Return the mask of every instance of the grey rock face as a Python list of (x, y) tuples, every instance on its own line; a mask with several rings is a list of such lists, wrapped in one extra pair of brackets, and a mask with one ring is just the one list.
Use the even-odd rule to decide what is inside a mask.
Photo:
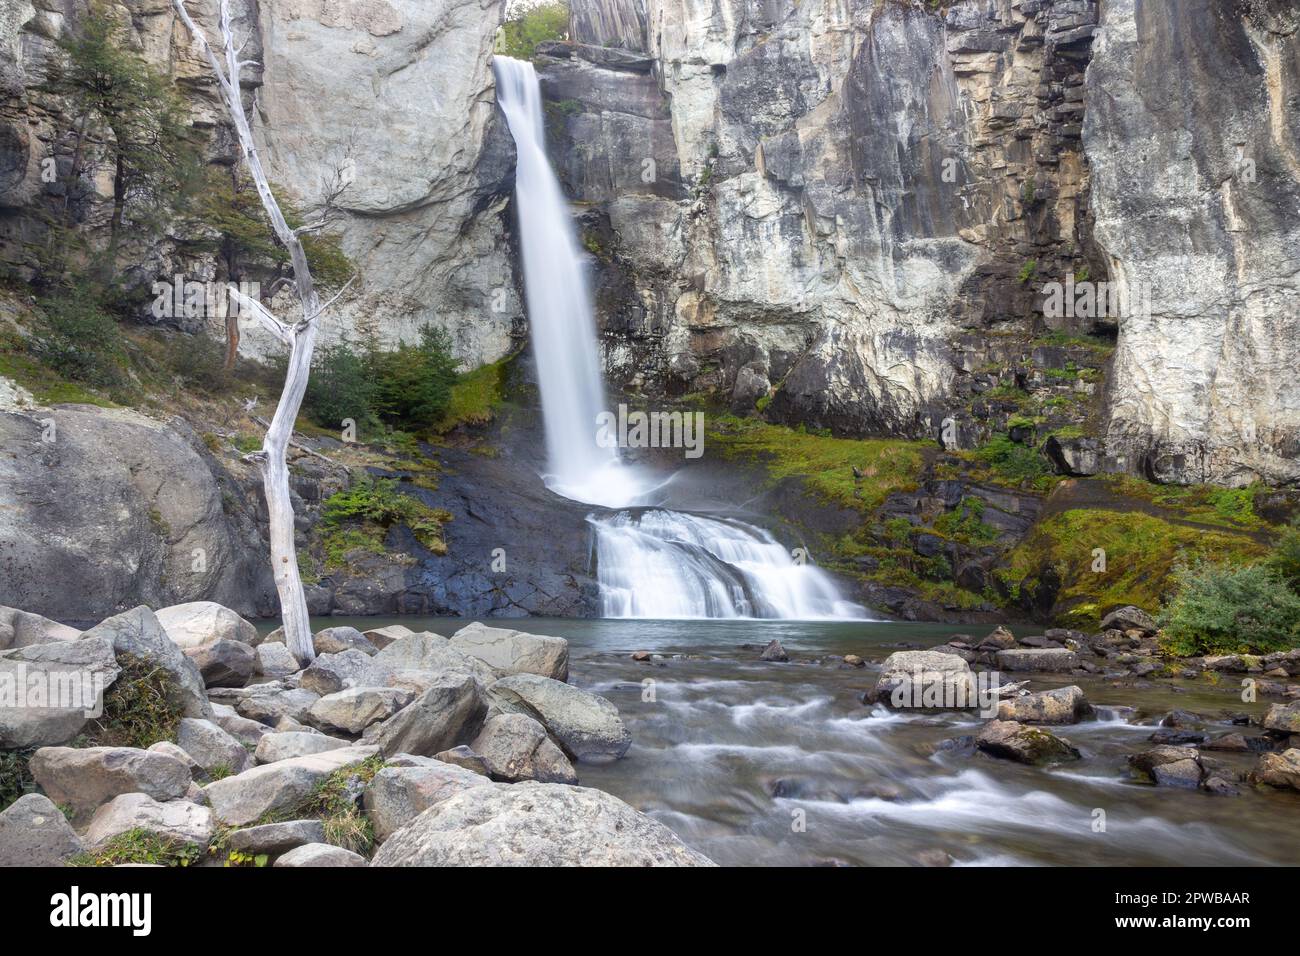
[[(221, 490), (202, 445), (181, 421), (163, 424), (132, 411), (78, 405), (25, 414), (0, 412), (0, 444), (14, 452), (0, 461), (0, 603), (71, 620), (94, 620), (140, 604), (165, 605), (188, 598), (209, 598), (248, 612), (270, 601), (269, 569), (260, 546), (249, 544), (250, 529), (223, 512)], [(42, 442), (45, 418), (55, 421), (57, 442)], [(193, 571), (196, 549), (205, 554), (204, 572)]]
[(84, 850), (82, 842), (57, 806), (46, 797), (39, 794), (26, 794), (0, 813), (0, 867), (40, 867), (63, 866), (66, 861)]
[(880, 675), (870, 696), (872, 700), (890, 707), (929, 709), (969, 709), (977, 706), (974, 677), (967, 662), (957, 655), (934, 651), (902, 651), (893, 653), (883, 662)]
[(1243, 4), (1228, 10), (1209, 0), (1142, 2), (1105, 2), (1087, 79), (1083, 134), (1091, 176), (1097, 241), (1116, 265), (1113, 274), (1127, 293), (1145, 293), (1150, 305), (1121, 318), (1107, 440), (1108, 450), (1125, 468), (1177, 483), (1211, 480), (1243, 484), (1253, 479), (1294, 480), (1300, 473), (1300, 383), (1294, 374), (1300, 331), (1300, 223), (1292, 213), (1300, 199), (1300, 169), (1295, 161), (1300, 121), (1282, 93), (1300, 83), (1295, 11), (1284, 4)]
[(492, 627), (475, 622), (456, 632), (449, 641), (450, 648), (483, 661), (502, 677), (520, 673), (530, 673), (565, 682), (568, 676), (568, 642), (563, 638), (540, 636), (512, 629)]
[(132, 748), (98, 747), (82, 748), (46, 747), (36, 751), (29, 763), (30, 772), (44, 792), (56, 803), (69, 805), (80, 814), (92, 810), (114, 797), (126, 793), (140, 793), (162, 800), (184, 797), (192, 779), (187, 764), (166, 754)]
[(620, 718), (616, 707), (604, 698), (560, 682), (530, 674), (520, 674), (497, 681), (489, 690), (491, 696), (504, 710), (524, 713), (540, 722), (566, 752), (579, 762), (604, 763), (621, 758), (630, 746), (631, 737)]
[(204, 683), (197, 666), (171, 641), (154, 614), (148, 607), (142, 606), (107, 619), (84, 633), (80, 640), (106, 638), (111, 641), (116, 655), (127, 654), (156, 666), (167, 673), (176, 687), (180, 704), (186, 716), (207, 718), (211, 716), (211, 709), (204, 691)]
[(671, 831), (608, 794), (596, 790), (557, 784), (523, 783), (476, 788), (450, 797), (430, 807), (383, 843), (372, 862), (373, 866), (706, 866), (712, 861), (683, 844)]
[(488, 778), (461, 767), (435, 761), (422, 765), (386, 767), (375, 776), (362, 798), (365, 810), (374, 827), (376, 840), (381, 843), (429, 807), (464, 790), (492, 785)]
[(527, 779), (547, 783), (577, 784), (578, 778), (571, 764), (560, 749), (549, 738), (544, 727), (534, 719), (522, 714), (501, 714), (488, 720), (473, 743), (473, 750), (480, 755), (493, 779), (512, 783)]

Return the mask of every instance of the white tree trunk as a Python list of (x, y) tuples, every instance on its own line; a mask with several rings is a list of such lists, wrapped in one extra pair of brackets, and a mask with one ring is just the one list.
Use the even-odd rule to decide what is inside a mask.
[(287, 450), (308, 382), (317, 329), (317, 320), (322, 309), (298, 233), (289, 227), (271, 189), (255, 147), (252, 132), (243, 109), (239, 79), (240, 69), (248, 63), (238, 59), (243, 47), (235, 42), (228, 0), (220, 0), (220, 26), (225, 69), (204, 35), (186, 11), (184, 0), (172, 0), (178, 16), (209, 61), (237, 135), (245, 161), (276, 235), (289, 253), (303, 317), (296, 323), (283, 323), (259, 303), (231, 290), (242, 306), (253, 311), (261, 323), (289, 347), (290, 354), (284, 386), (261, 451), (247, 457), (260, 467), (268, 510), (272, 569), (280, 603), (287, 648), (304, 667), (315, 657), (305, 596), (297, 562), (294, 538), (294, 516), (290, 495)]

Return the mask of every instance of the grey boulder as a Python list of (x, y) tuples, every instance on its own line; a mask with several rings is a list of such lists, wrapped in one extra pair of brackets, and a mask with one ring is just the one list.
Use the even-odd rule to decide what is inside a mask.
[(187, 650), (224, 640), (250, 645), (257, 643), (257, 632), (255, 626), (234, 611), (220, 604), (209, 601), (195, 601), (163, 608), (156, 612), (157, 619), (170, 639), (180, 648)]
[(242, 772), (249, 761), (248, 749), (238, 739), (214, 721), (192, 718), (185, 718), (180, 721), (177, 736), (177, 745), (195, 761), (204, 772), (223, 771), (234, 774)]
[(132, 830), (141, 829), (171, 840), (206, 847), (214, 835), (215, 829), (212, 811), (204, 806), (185, 800), (158, 801), (143, 793), (128, 793), (117, 797), (97, 810), (91, 820), (84, 837), (86, 844), (92, 848), (101, 848), (115, 837)]
[(474, 677), (463, 674), (450, 674), (437, 679), (410, 704), (377, 727), (367, 738), (387, 756), (403, 753), (428, 756), (471, 741), (482, 725), (487, 709), (479, 683)]
[(363, 867), (367, 865), (365, 858), (355, 853), (339, 847), (323, 843), (311, 843), (293, 849), (277, 858), (271, 866), (278, 868), (341, 867)]
[(450, 648), (483, 661), (502, 677), (523, 673), (535, 674), (559, 681), (566, 681), (568, 677), (568, 641), (562, 638), (542, 636), (511, 629), (491, 627), (475, 621), (456, 632), (450, 640)]
[(255, 756), (258, 763), (265, 764), (340, 749), (351, 746), (349, 741), (319, 733), (298, 731), (268, 733), (259, 740), (256, 747)]
[(500, 714), (489, 719), (474, 742), (473, 749), (481, 758), (493, 779), (511, 783), (526, 780), (554, 783), (577, 783), (578, 778), (570, 761), (548, 736), (544, 727), (534, 719), (523, 714)]
[(0, 681), (13, 688), (33, 686), (33, 678), (40, 686), (59, 687), (75, 692), (73, 698), (52, 702), (48, 700), (15, 700), (10, 706), (0, 706), (0, 749), (20, 749), (66, 743), (80, 733), (90, 718), (87, 714), (100, 710), (104, 693), (120, 674), (110, 639), (94, 638), (31, 644), (0, 653)]
[(631, 737), (613, 704), (604, 698), (551, 679), (531, 674), (521, 674), (501, 679), (490, 687), (490, 696), (503, 712), (523, 713), (536, 719), (572, 758), (583, 762), (604, 763), (621, 758), (630, 747)]
[(1072, 685), (1066, 687), (1034, 693), (1001, 701), (998, 706), (997, 717), (1002, 720), (1039, 724), (1069, 724), (1076, 723), (1092, 713), (1092, 707), (1087, 701), (1081, 688)]
[(375, 775), (363, 797), (363, 804), (374, 829), (376, 840), (382, 842), (430, 806), (464, 790), (492, 785), (487, 777), (458, 766), (435, 761), (405, 766), (387, 766)]
[(258, 766), (237, 775), (208, 784), (203, 789), (217, 821), (228, 826), (245, 826), (255, 822), (271, 812), (291, 809), (306, 799), (321, 780), (342, 768), (361, 762), (375, 753), (372, 747), (348, 747)]
[(57, 806), (45, 796), (32, 793), (20, 798), (0, 813), (0, 867), (46, 867), (61, 866), (85, 849), (82, 842)]
[(78, 813), (92, 810), (116, 796), (127, 793), (139, 793), (163, 800), (184, 797), (189, 787), (192, 776), (186, 763), (163, 753), (125, 747), (93, 747), (87, 748), (45, 747), (35, 752), (29, 762), (30, 773), (48, 797), (57, 803), (70, 806)]
[(337, 731), (349, 734), (359, 734), (369, 726), (389, 718), (411, 702), (413, 695), (408, 691), (396, 688), (378, 687), (354, 687), (321, 697), (312, 705), (306, 716), (310, 723), (326, 731)]
[(84, 633), (80, 640), (102, 638), (110, 639), (116, 656), (128, 655), (161, 668), (173, 681), (184, 716), (211, 718), (212, 712), (204, 692), (205, 686), (198, 668), (168, 636), (152, 611), (143, 605), (109, 618)]
[(184, 650), (186, 655), (197, 667), (206, 687), (242, 687), (255, 672), (257, 663), (257, 656), (254, 648), (245, 643), (225, 639), (221, 639)]

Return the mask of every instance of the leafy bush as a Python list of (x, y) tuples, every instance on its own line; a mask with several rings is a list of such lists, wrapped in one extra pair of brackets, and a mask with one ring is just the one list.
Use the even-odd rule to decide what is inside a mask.
[(1162, 615), (1162, 645), (1167, 652), (1180, 656), (1229, 653), (1265, 653), (1300, 646), (1300, 598), (1275, 571), (1264, 565), (1201, 564), (1182, 568), (1176, 574), (1179, 590)]
[(362, 426), (371, 425), (373, 417), (371, 403), (375, 393), (375, 385), (363, 356), (359, 355), (346, 342), (321, 348), (316, 354), (303, 405), (312, 419), (324, 427), (341, 428), (344, 420), (350, 418)]
[(215, 395), (231, 386), (232, 376), (225, 366), (226, 346), (204, 331), (193, 335), (177, 334), (169, 340), (167, 354), (169, 364), (184, 386)]
[(1292, 524), (1285, 529), (1275, 544), (1274, 549), (1267, 562), (1268, 566), (1287, 582), (1292, 589), (1300, 589), (1300, 522)]
[(569, 11), (567, 4), (562, 2), (549, 2), (534, 5), (515, 14), (502, 25), (496, 41), (496, 52), (516, 59), (531, 60), (536, 54), (536, 46), (542, 42), (560, 40), (567, 36)]
[(123, 382), (125, 361), (119, 330), (113, 317), (101, 308), (96, 295), (87, 287), (76, 286), (38, 301), (41, 311), (28, 346), (30, 353), (41, 363), (63, 377), (94, 386), (107, 387)]
[(1006, 435), (997, 435), (974, 452), (975, 457), (989, 466), (1002, 478), (1016, 483), (1035, 482), (1047, 477), (1052, 473), (1047, 462), (1035, 449), (1012, 441)]
[(397, 491), (397, 481), (390, 479), (375, 479), (361, 473), (348, 488), (333, 495), (323, 503), (321, 514), (327, 567), (341, 567), (347, 552), (359, 548), (372, 551), (382, 551), (382, 532), (395, 524), (403, 524), (410, 528), (418, 541), (436, 554), (445, 554), (446, 546), (442, 536), (443, 525), (452, 518), (445, 510), (432, 508), (416, 498)]
[(426, 325), (420, 331), (420, 341), (416, 346), (402, 342), (394, 351), (372, 353), (366, 361), (375, 384), (374, 407), (381, 419), (392, 424), (416, 431), (429, 428), (440, 420), (449, 406), (452, 386), (456, 380), (459, 362), (452, 355), (450, 338), (445, 331)]

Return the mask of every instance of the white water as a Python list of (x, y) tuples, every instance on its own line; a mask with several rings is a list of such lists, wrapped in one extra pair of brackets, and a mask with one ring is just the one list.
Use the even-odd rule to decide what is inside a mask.
[(498, 98), (517, 146), (516, 193), (527, 305), (547, 439), (549, 489), (568, 498), (616, 510), (591, 516), (604, 615), (610, 617), (659, 618), (724, 618), (747, 617), (816, 619), (865, 616), (861, 607), (841, 599), (830, 576), (810, 565), (800, 564), (766, 531), (743, 523), (659, 509), (622, 511), (647, 502), (657, 483), (651, 476), (621, 461), (616, 448), (602, 448), (597, 442), (597, 415), (606, 408), (592, 312), (578, 246), (564, 197), (546, 156), (544, 122), (538, 81), (532, 64), (497, 55), (493, 62)]

